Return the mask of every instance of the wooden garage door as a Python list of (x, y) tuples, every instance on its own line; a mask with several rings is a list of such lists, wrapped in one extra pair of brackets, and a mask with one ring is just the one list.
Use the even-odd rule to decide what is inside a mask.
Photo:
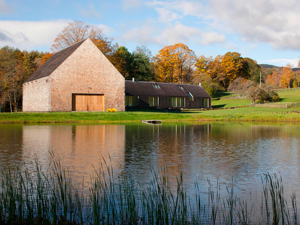
[(75, 111), (104, 111), (104, 95), (96, 94), (73, 94), (72, 99), (72, 110)]

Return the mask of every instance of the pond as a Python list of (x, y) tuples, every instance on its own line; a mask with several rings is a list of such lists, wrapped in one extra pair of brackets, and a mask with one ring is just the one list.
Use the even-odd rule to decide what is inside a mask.
[(193, 193), (195, 181), (197, 181), (201, 192), (206, 193), (212, 187), (219, 185), (221, 194), (226, 194), (229, 187), (234, 187), (235, 195), (247, 200), (260, 201), (262, 194), (262, 179), (266, 173), (275, 173), (283, 178), (284, 190), (288, 199), (294, 191), (299, 193), (300, 183), (300, 125), (294, 124), (212, 123), (164, 123), (160, 125), (135, 124), (84, 125), (80, 124), (42, 125), (0, 125), (0, 167), (25, 167), (34, 170), (35, 166), (34, 162), (37, 158), (41, 166), (47, 167), (53, 157), (50, 152), (60, 161), (62, 165), (70, 171), (74, 181), (80, 183), (82, 179), (89, 180), (90, 176), (104, 161), (112, 167), (118, 176), (132, 175), (135, 181), (141, 184), (149, 184), (153, 176), (153, 172), (165, 167), (171, 183), (176, 183), (176, 179), (182, 174), (184, 185), (188, 193)]

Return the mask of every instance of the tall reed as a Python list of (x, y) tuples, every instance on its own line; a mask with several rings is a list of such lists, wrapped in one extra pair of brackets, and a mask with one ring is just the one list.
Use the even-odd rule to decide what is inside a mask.
[[(152, 181), (146, 185), (140, 185), (131, 175), (123, 176), (115, 176), (112, 167), (104, 163), (96, 170), (89, 182), (82, 181), (82, 185), (75, 185), (69, 172), (63, 168), (59, 161), (53, 160), (51, 169), (44, 171), (36, 161), (35, 172), (24, 169), (18, 169), (2, 168), (0, 178), (0, 224), (136, 224), (257, 224), (298, 224), (298, 214), (296, 196), (295, 191), (289, 200), (285, 198), (282, 178), (277, 176), (268, 174), (262, 175), (263, 192), (263, 201), (252, 204), (234, 195), (234, 185), (226, 189), (226, 196), (221, 196), (221, 186), (218, 181), (214, 189), (210, 183), (207, 191), (204, 195), (196, 181), (193, 194), (189, 194), (185, 188), (184, 178), (182, 174), (177, 178), (176, 183), (170, 182), (166, 168), (156, 172), (152, 171)], [(252, 212), (263, 209), (260, 219)]]

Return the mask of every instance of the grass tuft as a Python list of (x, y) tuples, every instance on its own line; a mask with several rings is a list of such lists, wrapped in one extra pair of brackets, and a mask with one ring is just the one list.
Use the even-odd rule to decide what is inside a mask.
[[(293, 193), (289, 202), (284, 196), (284, 191), (282, 178), (275, 175), (266, 174), (262, 176), (263, 190), (263, 201), (254, 205), (235, 196), (233, 186), (226, 189), (227, 195), (221, 197), (221, 187), (218, 182), (215, 189), (210, 185), (207, 193), (203, 194), (196, 181), (195, 186), (195, 194), (189, 195), (186, 191), (184, 185), (184, 176), (180, 175), (174, 185), (170, 182), (165, 168), (158, 172), (152, 171), (152, 181), (147, 185), (139, 185), (131, 175), (119, 177), (115, 177), (113, 169), (104, 162), (91, 178), (89, 182), (82, 182), (82, 186), (74, 186), (69, 172), (63, 168), (59, 161), (53, 161), (51, 168), (44, 173), (37, 161), (34, 173), (24, 170), (17, 169), (13, 170), (6, 168), (1, 170), (0, 183), (0, 224), (112, 224), (257, 224), (298, 224), (298, 212), (295, 192)], [(262, 216), (259, 218), (253, 214), (256, 206), (263, 211)], [(204, 198), (208, 198), (208, 202), (203, 202)]]

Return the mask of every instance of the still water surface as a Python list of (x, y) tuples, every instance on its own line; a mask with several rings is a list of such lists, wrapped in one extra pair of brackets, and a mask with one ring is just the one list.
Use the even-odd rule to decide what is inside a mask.
[(80, 182), (83, 177), (86, 181), (104, 159), (111, 164), (116, 174), (123, 175), (132, 174), (139, 183), (148, 183), (152, 177), (151, 168), (155, 170), (167, 166), (169, 175), (174, 179), (182, 173), (187, 189), (192, 189), (194, 181), (198, 181), (204, 193), (209, 186), (208, 180), (213, 184), (219, 183), (225, 187), (234, 186), (236, 195), (260, 198), (261, 192), (261, 176), (265, 173), (277, 173), (283, 177), (285, 191), (288, 196), (294, 191), (300, 192), (300, 125), (219, 123), (201, 124), (172, 123), (159, 125), (138, 124), (108, 125), (0, 125), (0, 167), (22, 167), (35, 168), (34, 159), (38, 158), (40, 164), (47, 167), (51, 159), (50, 150), (54, 153), (56, 158), (61, 160), (62, 165), (70, 170), (74, 179)]

